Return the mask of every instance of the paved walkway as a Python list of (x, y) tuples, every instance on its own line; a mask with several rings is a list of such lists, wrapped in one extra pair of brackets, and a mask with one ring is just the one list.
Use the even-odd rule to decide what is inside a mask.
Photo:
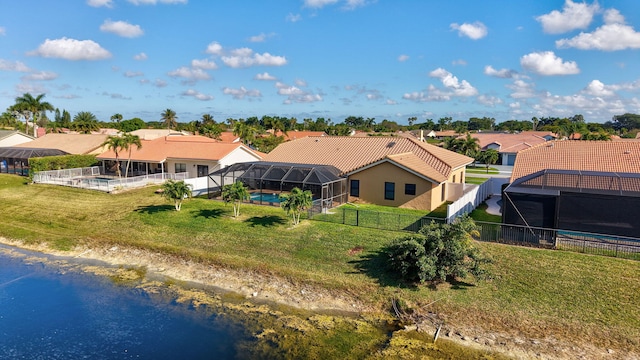
[(500, 196), (496, 195), (492, 195), (489, 199), (485, 200), (488, 207), (486, 211), (490, 214), (495, 215), (502, 215), (501, 210), (501, 206), (497, 203), (503, 198)]

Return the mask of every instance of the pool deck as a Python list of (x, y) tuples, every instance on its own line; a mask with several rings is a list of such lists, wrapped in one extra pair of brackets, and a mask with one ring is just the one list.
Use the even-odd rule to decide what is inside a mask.
[(490, 197), (490, 198), (486, 200), (487, 208), (487, 213), (494, 215), (502, 215), (500, 205), (498, 205), (498, 200), (499, 202), (502, 198), (503, 197), (494, 195)]

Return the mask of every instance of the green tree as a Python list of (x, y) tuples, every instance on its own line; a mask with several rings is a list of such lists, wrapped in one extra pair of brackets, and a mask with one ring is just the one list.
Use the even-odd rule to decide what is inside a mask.
[(161, 113), (161, 119), (163, 124), (169, 129), (175, 128), (177, 125), (177, 119), (176, 112), (170, 109), (167, 109)]
[(123, 117), (121, 114), (117, 113), (110, 117), (110, 119), (112, 122), (116, 122), (118, 125), (122, 121)]
[(53, 107), (49, 102), (43, 101), (45, 94), (40, 94), (34, 98), (30, 93), (26, 93), (22, 96), (15, 99), (15, 104), (10, 107), (9, 110), (19, 112), (25, 119), (25, 133), (27, 133), (29, 119), (32, 118), (33, 132), (33, 136), (37, 137), (36, 127), (35, 125), (38, 119), (42, 116), (46, 116), (46, 111), (54, 111)]
[(222, 189), (222, 198), (225, 203), (232, 203), (233, 207), (233, 216), (237, 218), (240, 212), (240, 204), (245, 200), (249, 199), (250, 196), (247, 187), (245, 187), (243, 183), (238, 181), (233, 184), (224, 185)]
[(128, 133), (124, 133), (122, 136), (123, 140), (123, 150), (128, 151), (128, 155), (127, 164), (125, 171), (125, 177), (128, 177), (128, 173), (131, 159), (132, 147), (135, 146), (139, 150), (142, 146), (141, 140), (139, 136)]
[(496, 163), (499, 158), (499, 153), (497, 150), (493, 149), (487, 149), (481, 153), (481, 160), (486, 166), (486, 170), (488, 174), (489, 170), (490, 165), (492, 165)]
[(472, 137), (470, 133), (467, 133), (466, 137), (462, 141), (460, 144), (460, 148), (458, 152), (467, 156), (471, 157), (475, 157), (480, 148), (479, 145), (479, 139)]
[(394, 240), (385, 250), (388, 260), (389, 271), (398, 272), (402, 279), (411, 283), (438, 282), (448, 281), (453, 283), (459, 278), (464, 278), (469, 274), (478, 279), (482, 278), (488, 274), (482, 265), (490, 262), (473, 244), (472, 236), (479, 234), (474, 222), (468, 215), (457, 219), (452, 224), (441, 224), (433, 222), (429, 225), (423, 227), (418, 233)]
[(142, 119), (138, 118), (134, 118), (122, 121), (119, 125), (119, 129), (123, 132), (131, 132), (140, 129), (144, 128), (146, 125), (144, 121)]
[(201, 118), (202, 125), (215, 124), (217, 124), (216, 123), (213, 116), (209, 114), (203, 114)]
[(286, 213), (292, 217), (293, 226), (299, 224), (300, 220), (301, 213), (306, 209), (312, 205), (312, 195), (311, 191), (307, 190), (304, 191), (296, 187), (291, 190), (291, 193), (287, 194), (281, 194), (279, 198), (281, 208), (286, 211)]
[(90, 112), (82, 111), (74, 116), (72, 126), (73, 130), (77, 131), (84, 134), (89, 134), (93, 131), (96, 131), (100, 129), (96, 116)]
[(174, 201), (174, 204), (176, 211), (180, 211), (183, 202), (185, 198), (191, 197), (192, 194), (191, 185), (186, 183), (182, 180), (179, 181), (169, 180), (162, 184), (162, 196), (170, 201)]
[(116, 172), (119, 178), (121, 176), (121, 169), (119, 159), (119, 153), (126, 147), (125, 140), (122, 136), (108, 136), (104, 143), (103, 141), (102, 146), (106, 146), (108, 150), (113, 150), (116, 158)]

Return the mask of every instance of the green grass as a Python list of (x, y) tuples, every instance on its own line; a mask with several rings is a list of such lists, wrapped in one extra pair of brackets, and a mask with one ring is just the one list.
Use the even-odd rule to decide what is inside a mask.
[(474, 177), (466, 176), (465, 179), (465, 183), (472, 184), (480, 185), (488, 180), (488, 178)]
[[(492, 281), (471, 284), (407, 287), (386, 272), (384, 258), (379, 251), (393, 239), (404, 235), (400, 233), (307, 220), (294, 228), (281, 208), (243, 204), (240, 219), (231, 218), (232, 208), (220, 202), (203, 199), (188, 199), (180, 212), (154, 192), (156, 186), (117, 194), (37, 184), (25, 186), (25, 179), (16, 176), (0, 175), (0, 199), (3, 211), (0, 236), (23, 239), (31, 243), (45, 242), (56, 248), (68, 249), (78, 244), (93, 246), (109, 246), (118, 244), (141, 247), (223, 267), (247, 269), (350, 294), (376, 309), (387, 311), (391, 297), (401, 298), (418, 307), (439, 299), (430, 309), (446, 316), (447, 322), (459, 326), (481, 326), (489, 331), (504, 331), (525, 336), (590, 342), (603, 348), (633, 349), (640, 346), (640, 262), (560, 251), (543, 250), (479, 242), (479, 247), (494, 260)], [(397, 214), (411, 214), (405, 209), (396, 209)], [(362, 252), (349, 252), (355, 248), (362, 248)]]
[(467, 167), (466, 169), (466, 173), (469, 174), (499, 174), (499, 173), (498, 169), (490, 167), (488, 171), (488, 173), (486, 167)]
[(481, 203), (477, 208), (472, 211), (470, 215), (474, 220), (479, 221), (487, 222), (502, 223), (502, 216), (490, 214), (486, 211), (488, 207), (486, 203)]

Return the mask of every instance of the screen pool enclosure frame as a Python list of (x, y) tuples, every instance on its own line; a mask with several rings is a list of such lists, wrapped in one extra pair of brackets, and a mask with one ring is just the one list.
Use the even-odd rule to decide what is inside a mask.
[(640, 173), (624, 173), (549, 169), (534, 173), (516, 180), (503, 191), (503, 223), (527, 226), (579, 231), (635, 237), (640, 237)]
[[(328, 165), (304, 164), (260, 161), (254, 162), (239, 163), (214, 171), (208, 175), (209, 198), (218, 196), (223, 186), (240, 181), (249, 188), (249, 192), (255, 192), (259, 194), (270, 193), (271, 195), (289, 192), (294, 188), (311, 191), (314, 201), (314, 206), (321, 206), (324, 210), (347, 202), (347, 180), (336, 167)], [(276, 205), (272, 202), (264, 201), (261, 195), (256, 195), (250, 202), (254, 203)]]

